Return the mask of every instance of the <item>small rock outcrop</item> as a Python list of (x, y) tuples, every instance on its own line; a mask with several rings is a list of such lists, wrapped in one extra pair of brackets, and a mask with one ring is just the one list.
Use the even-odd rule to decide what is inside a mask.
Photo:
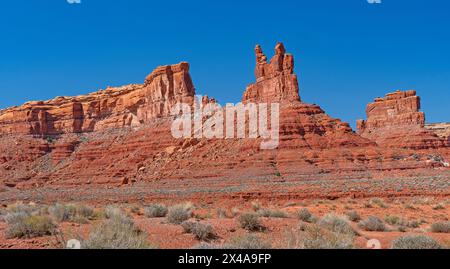
[(428, 130), (436, 134), (440, 137), (444, 139), (450, 143), (450, 123), (436, 123), (434, 124), (426, 124), (425, 127)]
[(445, 140), (425, 128), (425, 114), (420, 111), (420, 97), (416, 95), (416, 91), (411, 90), (409, 91), (398, 91), (388, 94), (383, 98), (376, 98), (374, 102), (369, 104), (366, 110), (367, 116), (367, 120), (358, 120), (357, 125), (358, 133), (362, 136), (376, 142), (381, 146), (401, 148), (421, 149), (446, 147), (447, 144)]

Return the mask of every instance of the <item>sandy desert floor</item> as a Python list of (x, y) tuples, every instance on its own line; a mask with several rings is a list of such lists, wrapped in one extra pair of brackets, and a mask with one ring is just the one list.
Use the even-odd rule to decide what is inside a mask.
[[(347, 222), (354, 228), (356, 235), (352, 238), (355, 248), (371, 248), (366, 244), (370, 240), (377, 239), (381, 244), (381, 248), (390, 248), (393, 240), (406, 235), (426, 235), (433, 238), (446, 248), (450, 247), (450, 233), (441, 232), (433, 232), (432, 225), (439, 222), (448, 224), (450, 213), (450, 200), (446, 197), (424, 197), (372, 198), (356, 199), (348, 198), (332, 199), (310, 199), (275, 202), (256, 200), (241, 202), (220, 201), (203, 203), (197, 201), (191, 205), (192, 211), (190, 221), (210, 225), (214, 234), (214, 238), (206, 240), (209, 246), (224, 246), (250, 234), (254, 235), (273, 248), (287, 248), (291, 247), (288, 242), (292, 239), (292, 232), (301, 230), (306, 225), (319, 225), (320, 219), (329, 213), (339, 216), (346, 216), (351, 211), (355, 211), (362, 221), (370, 216), (378, 217), (385, 226), (384, 231), (367, 231), (358, 224), (359, 220)], [(123, 212), (133, 219), (136, 226), (146, 234), (148, 242), (154, 247), (165, 249), (182, 249), (198, 247), (202, 242), (192, 234), (186, 232), (181, 225), (169, 223), (167, 217), (152, 218), (145, 215), (146, 204), (132, 203), (122, 203), (113, 205), (120, 208)], [(69, 221), (55, 222), (60, 232), (58, 235), (48, 235), (31, 238), (8, 238), (7, 234), (8, 224), (4, 221), (0, 221), (0, 249), (12, 249), (23, 248), (27, 249), (62, 248), (62, 241), (73, 238), (87, 239), (94, 228), (104, 221), (104, 215), (105, 207), (113, 207), (105, 205), (93, 204), (92, 207), (96, 213), (95, 216), (82, 221)], [(252, 232), (242, 228), (240, 224), (240, 216), (247, 211), (259, 216), (259, 222), (264, 229)], [(314, 221), (302, 221), (298, 216), (298, 211), (306, 208), (314, 217)], [(31, 203), (31, 206), (47, 212), (50, 205)], [(13, 206), (4, 204), (2, 211), (4, 217)], [(273, 216), (265, 217), (261, 214), (264, 210), (274, 212)], [(173, 201), (159, 201), (169, 206), (174, 205)]]

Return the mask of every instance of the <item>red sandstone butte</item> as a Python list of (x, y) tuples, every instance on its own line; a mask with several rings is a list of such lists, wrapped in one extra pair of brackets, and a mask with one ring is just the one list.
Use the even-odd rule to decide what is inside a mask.
[[(276, 150), (260, 150), (261, 139), (175, 139), (171, 134), (172, 117), (169, 110), (178, 102), (193, 104), (195, 92), (187, 63), (159, 67), (148, 76), (143, 84), (111, 88), (94, 93), (75, 97), (60, 97), (47, 101), (32, 102), (0, 111), (0, 182), (8, 188), (29, 189), (44, 187), (64, 188), (88, 185), (90, 190), (116, 187), (126, 184), (142, 184), (155, 191), (167, 188), (156, 195), (195, 194), (202, 190), (204, 194), (258, 191), (276, 192), (280, 182), (296, 185), (312, 180), (361, 179), (439, 175), (448, 170), (449, 148), (444, 139), (424, 128), (424, 115), (419, 110), (419, 98), (412, 92), (390, 94), (385, 99), (379, 99), (368, 107), (368, 120), (357, 123), (360, 134), (354, 132), (349, 124), (329, 116), (319, 106), (302, 102), (299, 93), (298, 79), (294, 72), (294, 57), (286, 53), (284, 46), (280, 42), (275, 49), (275, 56), (268, 62), (260, 47), (256, 46), (256, 82), (248, 86), (243, 96), (243, 103), (254, 102), (280, 103), (280, 144)], [(204, 97), (203, 103), (215, 103), (214, 98)]]
[(377, 142), (380, 146), (417, 149), (438, 148), (448, 147), (448, 141), (439, 136), (435, 133), (425, 128), (425, 114), (420, 111), (420, 97), (416, 96), (416, 91), (411, 90), (406, 92), (398, 91), (388, 94), (383, 98), (377, 98), (374, 103), (370, 103), (367, 107), (366, 111), (367, 115), (367, 120), (359, 120), (357, 123), (358, 133), (365, 137)]
[(110, 88), (86, 95), (74, 97), (59, 97), (48, 101), (28, 102), (22, 106), (2, 110), (0, 114), (0, 134), (14, 134), (37, 135), (41, 136), (91, 132), (109, 129), (137, 126), (144, 124), (155, 118), (169, 116), (171, 107), (178, 102), (192, 103), (195, 90), (190, 76), (188, 63), (181, 63), (177, 65), (159, 67), (148, 76), (143, 85), (132, 85), (116, 88)]

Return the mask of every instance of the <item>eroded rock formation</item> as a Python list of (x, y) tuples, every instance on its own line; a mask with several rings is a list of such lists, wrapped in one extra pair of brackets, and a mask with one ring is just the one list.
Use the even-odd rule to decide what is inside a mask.
[[(89, 189), (96, 190), (103, 186), (116, 187), (126, 184), (151, 184), (175, 190), (187, 195), (206, 188), (206, 193), (257, 190), (275, 191), (278, 183), (297, 184), (314, 179), (366, 178), (380, 178), (398, 176), (440, 174), (448, 162), (449, 152), (448, 147), (443, 147), (443, 140), (424, 128), (424, 115), (419, 111), (420, 103), (414, 92), (395, 93), (370, 105), (368, 109), (369, 120), (359, 122), (360, 135), (354, 132), (348, 124), (326, 114), (319, 106), (303, 103), (300, 98), (293, 57), (287, 54), (282, 44), (278, 44), (274, 58), (268, 64), (260, 46), (256, 47), (256, 82), (248, 87), (243, 98), (243, 103), (254, 102), (280, 103), (280, 144), (276, 150), (260, 150), (261, 139), (176, 139), (170, 134), (173, 117), (169, 117), (171, 108), (178, 102), (192, 104), (195, 93), (187, 62), (172, 66), (159, 67), (147, 77), (144, 84), (112, 88), (87, 95), (75, 97), (60, 97), (46, 102), (31, 102), (21, 106), (0, 111), (0, 183), (9, 188), (34, 188), (38, 186), (64, 188), (89, 185)], [(212, 98), (205, 97), (201, 100), (204, 105), (217, 102)], [(402, 130), (396, 133), (400, 125)], [(384, 145), (396, 145), (389, 148)]]
[(376, 98), (374, 102), (369, 104), (366, 110), (367, 116), (367, 120), (359, 120), (357, 123), (358, 133), (365, 137), (377, 142), (380, 146), (417, 149), (440, 148), (448, 146), (447, 142), (443, 139), (425, 128), (425, 114), (420, 111), (420, 97), (416, 95), (416, 91), (398, 91), (388, 94), (383, 98)]
[(178, 102), (192, 103), (195, 90), (190, 76), (188, 63), (181, 63), (177, 65), (159, 67), (148, 76), (143, 85), (132, 85), (116, 88), (109, 88), (91, 94), (74, 97), (60, 97), (47, 101), (29, 102), (22, 106), (4, 110), (0, 115), (0, 134), (21, 134), (42, 136), (91, 132), (114, 128), (120, 128), (144, 124), (156, 118), (169, 116), (171, 107)]
[(267, 103), (274, 102), (291, 102), (300, 101), (298, 81), (297, 82), (297, 77), (294, 73), (294, 57), (290, 54), (286, 54), (285, 46), (281, 43), (278, 43), (275, 49), (275, 54), (268, 64), (267, 58), (258, 44), (255, 49), (256, 57), (256, 67), (255, 71), (256, 79), (256, 83), (248, 86), (244, 94), (243, 101), (244, 103), (249, 102), (263, 102)]

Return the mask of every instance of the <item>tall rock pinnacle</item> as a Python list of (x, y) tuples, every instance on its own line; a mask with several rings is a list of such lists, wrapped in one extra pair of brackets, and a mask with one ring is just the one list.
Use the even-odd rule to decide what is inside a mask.
[(275, 48), (275, 54), (268, 64), (267, 62), (267, 58), (262, 49), (258, 44), (255, 48), (256, 60), (255, 77), (256, 75), (256, 83), (249, 86), (244, 94), (243, 102), (265, 102), (269, 103), (276, 102), (299, 102), (300, 100), (298, 82), (297, 77), (294, 73), (294, 59), (292, 55), (286, 53), (285, 47), (282, 43), (278, 43)]

